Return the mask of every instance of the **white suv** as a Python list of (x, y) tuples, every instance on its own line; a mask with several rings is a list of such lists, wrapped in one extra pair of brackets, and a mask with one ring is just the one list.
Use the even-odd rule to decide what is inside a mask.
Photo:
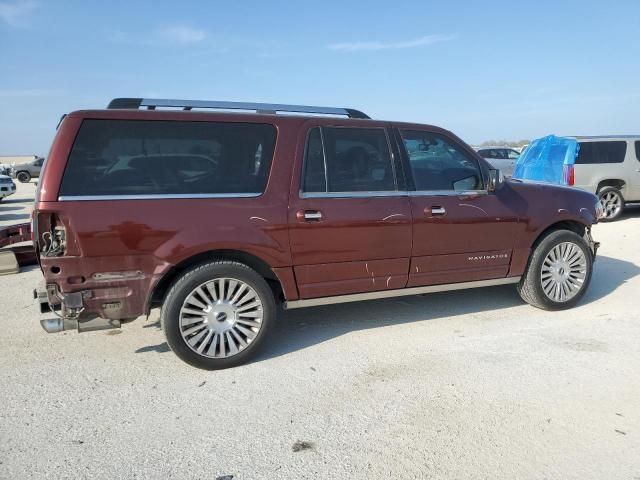
[(616, 219), (621, 215), (626, 203), (640, 202), (640, 136), (628, 136), (588, 137), (574, 137), (578, 142), (580, 147), (574, 168), (569, 170), (567, 179), (569, 184), (588, 191), (597, 194), (603, 204), (605, 217), (601, 221), (611, 221)]

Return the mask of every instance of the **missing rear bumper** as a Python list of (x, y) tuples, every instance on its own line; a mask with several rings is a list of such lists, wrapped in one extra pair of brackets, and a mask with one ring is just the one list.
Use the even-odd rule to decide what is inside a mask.
[(39, 313), (52, 313), (57, 317), (40, 321), (42, 328), (48, 333), (55, 333), (68, 330), (76, 330), (80, 333), (85, 332), (117, 328), (121, 328), (121, 320), (101, 317), (94, 314), (85, 314), (85, 299), (90, 298), (92, 292), (86, 291), (67, 293), (60, 292), (56, 284), (48, 284), (45, 289), (35, 289), (33, 295), (38, 305)]

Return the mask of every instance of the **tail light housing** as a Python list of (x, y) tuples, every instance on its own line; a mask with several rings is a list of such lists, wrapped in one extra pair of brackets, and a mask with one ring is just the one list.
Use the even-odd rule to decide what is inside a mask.
[(564, 183), (569, 186), (573, 186), (575, 182), (575, 166), (573, 165), (569, 165), (565, 164), (563, 168), (563, 175)]
[(57, 215), (52, 213), (46, 213), (38, 212), (34, 218), (34, 228), (32, 230), (35, 240), (34, 245), (38, 245), (40, 253), (43, 257), (52, 257), (63, 256), (66, 252), (66, 230), (63, 224)]

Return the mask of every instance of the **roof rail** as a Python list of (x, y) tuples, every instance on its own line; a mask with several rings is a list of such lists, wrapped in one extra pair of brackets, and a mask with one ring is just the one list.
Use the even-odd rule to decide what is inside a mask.
[(159, 107), (166, 107), (181, 108), (185, 110), (191, 110), (194, 108), (206, 108), (232, 110), (240, 110), (255, 111), (259, 113), (269, 113), (286, 112), (305, 113), (329, 115), (344, 115), (350, 118), (369, 119), (370, 117), (358, 110), (347, 108), (323, 107), (315, 106), (238, 102), (213, 101), (191, 100), (165, 99), (123, 98), (115, 98), (109, 104), (107, 109), (137, 109), (145, 107), (151, 111)]

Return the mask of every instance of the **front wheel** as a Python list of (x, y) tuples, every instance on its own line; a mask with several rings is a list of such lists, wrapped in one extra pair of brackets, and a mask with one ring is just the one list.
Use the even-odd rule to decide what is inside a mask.
[(577, 234), (571, 231), (559, 230), (551, 233), (538, 244), (532, 254), (527, 269), (518, 286), (518, 290), (522, 298), (528, 303), (536, 307), (547, 310), (557, 310), (570, 308), (576, 304), (584, 294), (591, 280), (593, 264), (593, 256), (587, 242)]
[(198, 266), (179, 277), (169, 292), (162, 307), (161, 321), (168, 344), (174, 353), (184, 361), (195, 367), (210, 370), (232, 367), (244, 363), (256, 354), (275, 320), (276, 310), (274, 296), (267, 282), (255, 271), (243, 264), (231, 261), (218, 261)]
[(22, 183), (26, 183), (30, 182), (32, 176), (28, 173), (30, 172), (23, 171), (16, 173), (16, 179)]

